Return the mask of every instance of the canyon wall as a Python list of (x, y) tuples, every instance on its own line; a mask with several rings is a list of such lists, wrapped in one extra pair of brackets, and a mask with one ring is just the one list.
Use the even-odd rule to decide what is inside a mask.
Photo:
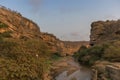
[(100, 21), (94, 22), (91, 24), (91, 28), (90, 43), (91, 45), (104, 43), (108, 42), (112, 42), (118, 40), (120, 40), (120, 20), (116, 21), (110, 21), (106, 20), (108, 21)]
[[(111, 54), (107, 53), (105, 54), (111, 55), (115, 55), (116, 57), (113, 57), (109, 60), (115, 59), (113, 58), (117, 59), (117, 57), (120, 59), (119, 54), (119, 48), (120, 44), (119, 46), (120, 36), (120, 20), (115, 21), (111, 20), (113, 21), (106, 20), (108, 21), (101, 21), (93, 22), (91, 25), (91, 31), (90, 40), (90, 44), (91, 46), (104, 44), (108, 43), (108, 44), (112, 44), (112, 47), (112, 48), (111, 48), (113, 52), (110, 51), (110, 49), (108, 50), (112, 53)], [(112, 80), (120, 80), (120, 64), (119, 60), (115, 62), (105, 61), (102, 60), (98, 61), (94, 64), (93, 69), (93, 79), (91, 80), (109, 80), (107, 79)], [(118, 52), (115, 52), (115, 49), (118, 49)], [(113, 48), (115, 46), (117, 47)], [(111, 47), (110, 45), (108, 46)], [(119, 55), (116, 55), (117, 54)]]
[[(71, 55), (79, 49), (81, 45), (86, 45), (89, 43), (87, 42), (84, 44), (81, 42), (77, 42), (77, 45), (76, 42), (72, 42), (70, 43), (62, 41), (57, 38), (52, 34), (41, 32), (39, 26), (31, 20), (28, 19), (24, 17), (19, 13), (15, 11), (9, 10), (11, 9), (7, 9), (4, 7), (0, 7), (0, 23), (1, 27), (0, 30), (0, 34), (5, 33), (10, 33), (11, 38), (18, 39), (25, 39), (23, 40), (32, 39), (39, 39), (44, 41), (49, 47), (53, 53), (62, 53), (60, 54), (64, 56), (68, 54), (69, 55)], [(4, 25), (4, 27), (1, 26)]]

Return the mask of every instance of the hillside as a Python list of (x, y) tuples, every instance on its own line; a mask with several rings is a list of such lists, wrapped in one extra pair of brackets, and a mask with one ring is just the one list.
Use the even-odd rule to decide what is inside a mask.
[(39, 36), (40, 32), (40, 30), (37, 24), (36, 24), (30, 20), (24, 17), (23, 18), (21, 14), (14, 11), (9, 10), (3, 7), (1, 7), (0, 10), (0, 21), (1, 25), (3, 22), (7, 27), (8, 28), (4, 28), (0, 29), (1, 34), (3, 32), (11, 31), (12, 32), (11, 35), (13, 38), (37, 38)]
[(98, 21), (94, 22), (91, 24), (91, 28), (90, 43), (91, 47), (88, 48), (84, 46), (82, 46), (78, 52), (76, 52), (75, 56), (74, 54), (75, 59), (81, 63), (81, 64), (91, 67), (93, 70), (93, 79), (91, 80), (120, 80), (120, 50), (120, 20), (115, 21), (111, 21), (107, 20), (108, 21)]
[[(119, 73), (120, 67), (120, 20), (116, 21), (101, 21), (93, 22), (91, 25), (90, 46), (89, 45), (89, 41), (63, 41), (57, 38), (55, 35), (47, 33), (40, 31), (40, 27), (35, 23), (31, 20), (28, 19), (24, 17), (19, 13), (15, 11), (13, 11), (4, 7), (0, 7), (0, 80), (53, 80), (50, 74), (53, 72), (59, 72), (60, 68), (64, 69), (63, 71), (68, 69), (70, 62), (73, 66), (75, 64), (74, 63), (73, 64), (69, 61), (68, 63), (66, 55), (67, 56), (71, 57), (71, 55), (73, 55), (77, 61), (81, 63), (83, 65), (90, 67), (92, 67), (93, 75), (93, 80), (120, 80), (119, 76), (120, 72)], [(57, 61), (58, 59), (62, 57), (63, 55), (66, 59), (66, 63), (64, 63), (64, 59), (63, 59), (62, 63)], [(54, 71), (51, 72), (49, 71), (53, 68)], [(51, 67), (51, 63), (55, 65), (52, 65), (52, 68)], [(72, 59), (73, 63), (74, 62), (74, 60)], [(65, 66), (68, 67), (68, 68), (65, 68)], [(73, 67), (72, 65), (71, 68)]]
[[(83, 43), (81, 42), (72, 42), (62, 41), (52, 34), (46, 33), (40, 31), (40, 27), (35, 23), (31, 20), (28, 19), (24, 17), (19, 13), (15, 11), (13, 11), (4, 7), (0, 7), (0, 70), (0, 80), (17, 80), (46, 80), (51, 78), (49, 74), (51, 63), (55, 59), (61, 56), (72, 55), (78, 50)], [(86, 41), (84, 45), (89, 44)]]
[[(79, 49), (82, 44), (82, 41), (80, 44), (76, 44), (76, 43), (75, 41), (76, 48), (76, 50), (72, 44), (70, 45), (71, 44), (66, 44), (66, 43), (62, 41), (57, 38), (52, 34), (41, 32), (39, 26), (37, 24), (30, 20), (24, 17), (19, 13), (11, 10), (9, 9), (4, 8), (6, 7), (1, 7), (0, 10), (0, 23), (2, 27), (2, 24), (7, 26), (3, 28), (3, 27), (0, 28), (0, 32), (1, 34), (4, 33), (9, 33), (12, 38), (17, 39), (34, 39), (32, 38), (37, 39), (43, 40), (46, 44), (47, 42), (47, 44), (53, 53), (62, 53), (60, 54), (64, 55), (68, 54), (71, 55)], [(72, 42), (73, 44), (75, 43), (73, 42)]]

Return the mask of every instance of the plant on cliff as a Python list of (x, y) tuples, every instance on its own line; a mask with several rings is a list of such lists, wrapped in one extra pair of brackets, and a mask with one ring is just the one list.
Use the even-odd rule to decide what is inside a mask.
[(86, 48), (84, 46), (80, 48), (81, 49), (77, 51), (79, 52), (76, 52), (74, 56), (75, 58), (76, 59), (82, 64), (86, 65), (91, 66), (98, 60), (102, 60), (115, 61), (120, 61), (120, 41), (114, 41), (116, 42), (106, 43), (102, 44), (93, 46), (94, 47)]
[(120, 41), (116, 41), (114, 42), (110, 45), (109, 46), (105, 51), (103, 57), (108, 60), (111, 61), (120, 61)]
[(0, 23), (0, 28), (6, 28), (9, 27), (5, 24), (1, 22)]
[(62, 56), (61, 57), (60, 53), (56, 52), (57, 53), (53, 53), (51, 57), (53, 61), (54, 60), (57, 60), (61, 58)]
[(1, 22), (0, 23), (0, 29), (2, 30), (3, 29), (4, 32), (0, 32), (0, 39), (1, 41), (2, 37), (11, 37), (11, 35), (9, 35), (13, 32), (9, 31), (4, 31), (4, 29), (7, 29), (9, 27), (7, 25)]
[(0, 42), (0, 80), (42, 80), (43, 76), (44, 73), (49, 69), (50, 65), (49, 56), (50, 56), (50, 52), (47, 46), (43, 41), (39, 40), (34, 40), (36, 39), (24, 41), (25, 40), (18, 40), (8, 39), (10, 40), (5, 39), (1, 41)]
[(4, 37), (9, 38), (11, 37), (11, 33), (13, 32), (10, 31), (6, 31), (2, 33), (0, 33), (0, 37)]
[(82, 48), (84, 47), (80, 48), (80, 50), (74, 55), (75, 57), (81, 64), (90, 66), (94, 64), (95, 61), (100, 60), (104, 52), (104, 47), (103, 47), (99, 45), (100, 46), (96, 46), (89, 48)]

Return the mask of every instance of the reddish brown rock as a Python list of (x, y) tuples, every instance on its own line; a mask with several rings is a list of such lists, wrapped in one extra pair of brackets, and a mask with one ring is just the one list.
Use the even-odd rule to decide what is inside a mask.
[(1, 29), (0, 28), (0, 32), (7, 31), (12, 31), (12, 37), (15, 38), (22, 38), (26, 37), (31, 38), (37, 38), (39, 36), (40, 32), (40, 30), (37, 24), (30, 20), (22, 16), (21, 14), (14, 11), (9, 10), (3, 7), (0, 7), (0, 22), (1, 22), (7, 25), (8, 27), (8, 28), (3, 30)]
[(60, 54), (64, 56), (68, 55), (71, 55), (79, 49), (81, 45), (87, 45), (90, 43), (86, 42), (74, 42), (66, 41), (62, 41), (57, 38), (52, 34), (41, 32), (40, 31), (39, 26), (37, 24), (30, 20), (24, 17), (19, 13), (11, 10), (9, 9), (4, 8), (6, 7), (0, 7), (0, 23), (3, 24), (7, 25), (7, 28), (0, 28), (0, 34), (4, 33), (5, 32), (13, 32), (9, 34), (13, 37), (11, 38), (18, 39), (40, 39), (44, 41), (49, 47), (53, 53), (62, 53)]

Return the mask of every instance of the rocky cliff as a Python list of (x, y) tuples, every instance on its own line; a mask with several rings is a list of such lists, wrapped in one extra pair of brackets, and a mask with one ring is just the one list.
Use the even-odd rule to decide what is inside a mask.
[[(91, 25), (91, 29), (90, 42), (91, 46), (96, 45), (96, 46), (100, 44), (101, 45), (105, 43), (108, 43), (109, 44), (108, 47), (107, 46), (105, 50), (104, 48), (105, 52), (104, 50), (104, 55), (108, 55), (106, 56), (110, 57), (110, 59), (111, 61), (102, 61), (104, 60), (96, 61), (96, 62), (93, 67), (93, 79), (91, 80), (109, 80), (107, 79), (112, 80), (120, 80), (120, 64), (119, 60), (120, 58), (119, 53), (120, 49), (119, 48), (120, 44), (119, 46), (120, 36), (120, 20), (114, 21), (110, 21), (106, 20), (108, 21), (101, 21), (93, 22)], [(115, 62), (111, 62), (113, 60), (111, 59), (115, 59), (113, 61)], [(112, 56), (114, 55), (115, 57)], [(110, 56), (111, 54), (111, 58)]]
[[(0, 7), (0, 33), (2, 36), (3, 32), (5, 35), (7, 32), (7, 37), (8, 37), (8, 33), (11, 35), (9, 35), (11, 38), (18, 39), (34, 39), (32, 38), (36, 39), (40, 39), (47, 43), (49, 47), (53, 53), (61, 53), (63, 55), (69, 54), (70, 55), (77, 51), (83, 43), (81, 42), (76, 44), (76, 43), (75, 41), (75, 45), (73, 41), (72, 44), (69, 44), (65, 42), (60, 40), (57, 38), (52, 34), (41, 32), (38, 25), (32, 21), (24, 17), (19, 13), (15, 11), (9, 10), (11, 9), (7, 9), (4, 7)], [(85, 43), (88, 44), (88, 42)]]
[(23, 18), (21, 14), (14, 11), (9, 10), (3, 7), (1, 7), (0, 10), (0, 23), (3, 23), (9, 27), (5, 28), (1, 28), (0, 31), (0, 32), (4, 32), (11, 31), (12, 32), (11, 36), (14, 38), (34, 38), (39, 36), (40, 32), (40, 30), (37, 24), (36, 24), (30, 20), (24, 17)]
[(118, 62), (116, 62), (112, 63), (114, 62), (102, 61), (97, 61), (93, 67), (94, 68), (93, 71), (94, 75), (93, 73), (93, 79), (91, 80), (120, 80), (120, 63)]
[(62, 56), (71, 55), (73, 55), (76, 51), (80, 50), (79, 49), (82, 45), (87, 46), (88, 46), (89, 42), (87, 41), (61, 41), (60, 39), (56, 38), (57, 37), (52, 34), (46, 33), (41, 32), (43, 33), (40, 34), (43, 34), (39, 37), (41, 37), (41, 39), (45, 41), (48, 45), (53, 52), (54, 50), (54, 53), (61, 53)]
[(108, 21), (100, 21), (94, 22), (91, 24), (91, 28), (90, 43), (91, 45), (98, 44), (106, 42), (110, 42), (118, 40), (120, 40), (120, 20), (116, 21), (110, 21), (106, 20)]
[(79, 50), (82, 45), (88, 47), (89, 47), (89, 42), (87, 41), (63, 41), (65, 47), (64, 52), (67, 52), (68, 56), (69, 55)]

